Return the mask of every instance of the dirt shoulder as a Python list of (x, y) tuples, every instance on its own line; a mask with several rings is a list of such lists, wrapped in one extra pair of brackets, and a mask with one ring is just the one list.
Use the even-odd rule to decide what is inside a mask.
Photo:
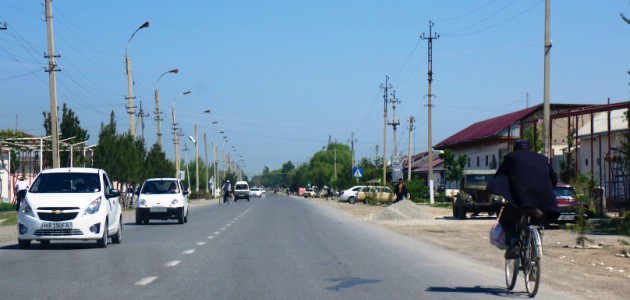
[[(556, 228), (544, 230), (542, 270), (542, 288), (547, 285), (585, 299), (626, 299), (630, 291), (630, 258), (619, 257), (614, 255), (630, 250), (630, 237), (611, 235), (587, 235), (597, 248), (587, 249), (574, 249), (576, 234), (570, 231)], [(461, 220), (453, 218), (451, 209), (431, 207), (427, 205), (421, 205), (424, 212), (435, 219), (429, 220), (376, 221), (372, 218), (383, 208), (376, 206), (370, 206), (360, 203), (353, 205), (315, 198), (309, 201), (335, 208), (358, 219), (385, 227), (390, 230), (412, 238), (425, 241), (462, 254), (502, 269), (504, 265), (503, 252), (490, 244), (488, 240), (489, 230), (495, 220), (491, 218), (480, 218)], [(520, 275), (516, 290), (524, 289)], [(503, 285), (504, 277), (497, 278), (497, 286)]]

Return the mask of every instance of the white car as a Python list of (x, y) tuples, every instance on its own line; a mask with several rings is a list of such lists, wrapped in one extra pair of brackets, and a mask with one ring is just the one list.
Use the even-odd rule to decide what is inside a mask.
[(106, 173), (102, 169), (82, 168), (59, 168), (46, 170), (39, 174), (28, 191), (25, 198), (21, 203), (17, 216), (18, 230), (18, 241), (20, 248), (25, 249), (30, 248), (32, 240), (38, 240), (44, 246), (48, 246), (52, 240), (96, 240), (98, 246), (103, 248), (107, 246), (110, 236), (115, 244), (122, 243), (122, 211), (119, 198), (120, 192), (114, 188)]
[(251, 188), (250, 191), (250, 196), (261, 197), (265, 195), (265, 190), (261, 188)]
[(346, 201), (352, 204), (356, 202), (357, 197), (357, 193), (365, 186), (354, 186), (350, 188), (345, 190), (340, 191), (339, 196), (339, 200)]
[(137, 194), (138, 198), (136, 205), (136, 224), (139, 225), (143, 223), (148, 224), (150, 219), (159, 219), (161, 220), (174, 219), (178, 220), (179, 224), (185, 224), (188, 220), (189, 206), (187, 197), (188, 193), (183, 187), (181, 180), (176, 178), (153, 178), (145, 181)]
[(247, 199), (247, 201), (250, 201), (250, 189), (248, 183), (245, 181), (237, 181), (235, 185), (234, 186), (234, 190), (233, 194), (235, 203), (238, 199)]

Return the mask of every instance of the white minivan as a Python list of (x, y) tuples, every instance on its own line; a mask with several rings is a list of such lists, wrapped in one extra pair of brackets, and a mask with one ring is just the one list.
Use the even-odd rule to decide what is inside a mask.
[(120, 192), (114, 188), (108, 176), (102, 169), (84, 168), (59, 168), (45, 170), (38, 175), (20, 205), (17, 217), (18, 229), (18, 241), (20, 248), (25, 249), (30, 248), (32, 240), (37, 240), (44, 246), (48, 246), (52, 240), (96, 240), (98, 247), (106, 247), (110, 236), (113, 243), (121, 243), (122, 237), (122, 211), (119, 198)]
[(248, 183), (245, 181), (237, 181), (234, 187), (234, 201), (236, 201), (239, 199), (247, 199), (247, 201), (250, 201), (250, 189)]

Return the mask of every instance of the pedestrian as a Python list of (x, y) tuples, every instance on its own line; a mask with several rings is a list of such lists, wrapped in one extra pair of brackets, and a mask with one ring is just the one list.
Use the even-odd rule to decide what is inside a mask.
[(15, 188), (15, 192), (17, 200), (16, 205), (16, 211), (19, 211), (21, 201), (25, 198), (27, 191), (30, 187), (28, 183), (26, 182), (24, 177), (20, 177), (19, 181), (16, 183)]
[(396, 197), (394, 203), (401, 201), (402, 201), (407, 194), (407, 189), (404, 183), (402, 178), (399, 178), (398, 181), (397, 185), (395, 187), (395, 192), (394, 190)]

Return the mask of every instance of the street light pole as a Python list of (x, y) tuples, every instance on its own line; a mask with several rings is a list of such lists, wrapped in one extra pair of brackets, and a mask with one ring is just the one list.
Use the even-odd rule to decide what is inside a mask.
[(196, 157), (196, 190), (198, 193), (199, 189), (199, 152), (198, 137), (197, 122), (195, 122), (194, 127), (195, 137)]
[(154, 86), (154, 93), (156, 109), (155, 110), (155, 119), (157, 122), (157, 128), (158, 144), (162, 149), (162, 137), (161, 124), (163, 119), (162, 119), (161, 115), (162, 113), (160, 109), (159, 100), (159, 94), (157, 89), (157, 85), (160, 79), (165, 75), (169, 73), (178, 73), (178, 69), (175, 69), (165, 72), (158, 77)]
[(129, 39), (126, 46), (125, 51), (125, 59), (127, 79), (127, 84), (128, 94), (127, 98), (128, 102), (127, 108), (129, 116), (129, 128), (131, 136), (135, 138), (134, 117), (134, 111), (133, 100), (134, 98), (132, 88), (133, 83), (130, 63), (130, 59), (128, 54), (128, 50), (129, 44), (136, 33), (141, 29), (146, 28), (150, 26), (150, 22), (148, 21), (141, 25), (138, 29), (136, 29)]
[(190, 91), (186, 91), (176, 96), (171, 106), (172, 116), (173, 121), (172, 125), (173, 131), (173, 140), (175, 151), (176, 176), (178, 178), (179, 178), (179, 174), (181, 169), (179, 155), (179, 143), (178, 128), (178, 124), (176, 121), (176, 115), (174, 105), (177, 99), (181, 96), (186, 95), (191, 93)]

